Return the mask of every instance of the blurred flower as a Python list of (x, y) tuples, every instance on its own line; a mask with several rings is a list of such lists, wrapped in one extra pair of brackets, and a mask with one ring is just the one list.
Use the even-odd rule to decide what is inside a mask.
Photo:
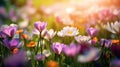
[(86, 30), (88, 35), (90, 35), (92, 37), (96, 36), (98, 32), (98, 29), (94, 28), (90, 27), (92, 28), (87, 28), (87, 30)]
[(84, 54), (79, 56), (78, 59), (78, 61), (84, 63), (94, 61), (98, 60), (100, 56), (100, 49), (96, 48), (90, 48), (89, 50), (84, 53)]
[(110, 67), (120, 67), (120, 59), (115, 59), (110, 62)]
[(29, 22), (26, 18), (25, 21), (24, 19), (21, 23), (20, 21), (18, 25), (20, 28), (26, 28), (28, 26)]
[(63, 47), (63, 52), (68, 56), (74, 57), (75, 56), (79, 53), (81, 47), (78, 45), (72, 43), (72, 44), (69, 45), (71, 46), (67, 46)]
[(10, 9), (9, 14), (8, 12), (8, 16), (12, 21), (16, 22), (17, 20), (17, 16), (15, 10), (16, 9)]
[(117, 57), (120, 58), (120, 51), (119, 53), (120, 49), (120, 45), (112, 45), (111, 48), (112, 53)]
[(91, 36), (84, 36), (78, 35), (80, 36), (76, 36), (75, 39), (78, 43), (88, 43), (91, 38), (89, 37)]
[(53, 29), (49, 29), (51, 30), (48, 30), (46, 36), (44, 37), (48, 40), (52, 39), (54, 37), (56, 33)]
[(105, 39), (101, 39), (100, 41), (100, 45), (106, 47), (107, 48), (111, 46), (112, 45), (112, 41), (110, 40)]
[(13, 49), (19, 47), (20, 47), (20, 43), (19, 39), (15, 38), (17, 39), (13, 39), (11, 40), (5, 39), (3, 40), (4, 46), (8, 48), (9, 49)]
[(18, 48), (14, 48), (12, 52), (14, 53), (12, 54), (17, 54), (19, 50)]
[(92, 39), (95, 43), (98, 42), (98, 38), (97, 37), (93, 37)]
[(0, 15), (5, 15), (6, 13), (6, 12), (5, 8), (0, 6)]
[(4, 63), (4, 67), (24, 67), (25, 63), (25, 57), (26, 55), (24, 51), (20, 51), (16, 54), (10, 55), (9, 57), (5, 58)]
[(63, 28), (64, 29), (58, 32), (58, 37), (59, 35), (62, 36), (75, 36), (79, 34), (78, 29), (74, 27), (71, 27), (67, 26)]
[[(32, 34), (37, 35), (41, 34), (40, 33), (37, 29), (33, 29), (32, 32)], [(43, 32), (45, 31), (42, 31), (42, 36), (44, 33)]]
[(47, 24), (46, 22), (41, 22), (39, 21), (34, 23), (34, 27), (39, 31), (41, 32), (42, 31), (46, 28)]
[(65, 36), (63, 32), (62, 31), (58, 31), (57, 35), (60, 37), (64, 37)]
[(0, 32), (0, 38), (6, 38), (6, 34), (4, 34), (1, 30)]
[(19, 30), (18, 31), (17, 29), (16, 34), (19, 34), (23, 32), (23, 30), (21, 29)]
[(36, 42), (32, 41), (30, 43), (26, 45), (27, 47), (32, 48), (36, 46)]
[(55, 61), (49, 61), (45, 64), (47, 64), (47, 67), (59, 67), (59, 64)]
[(112, 44), (119, 44), (119, 40), (112, 40)]
[(35, 60), (40, 61), (44, 60), (45, 59), (45, 55), (43, 54), (39, 54), (35, 56)]
[(13, 37), (15, 34), (17, 30), (17, 27), (15, 25), (11, 24), (12, 25), (8, 26), (7, 25), (2, 27), (1, 30), (1, 31), (9, 37)]
[(45, 57), (49, 57), (51, 54), (52, 53), (48, 50), (43, 50), (43, 55), (44, 53)]
[(61, 54), (64, 44), (62, 44), (58, 42), (55, 42), (57, 43), (54, 43), (51, 45), (51, 49), (57, 54)]
[(120, 22), (118, 21), (114, 21), (116, 22), (109, 23), (108, 22), (106, 26), (105, 24), (105, 28), (110, 32), (114, 33), (115, 34), (119, 34), (120, 32)]
[(98, 12), (98, 18), (101, 20), (109, 21), (110, 20), (114, 17), (114, 14), (108, 9), (104, 9)]
[(28, 35), (27, 34), (23, 34), (20, 36), (24, 39), (27, 39), (28, 37)]

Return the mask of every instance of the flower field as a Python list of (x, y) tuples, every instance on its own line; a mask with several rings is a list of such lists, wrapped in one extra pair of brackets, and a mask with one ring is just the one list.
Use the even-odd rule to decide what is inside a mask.
[(41, 0), (0, 0), (0, 67), (120, 67), (120, 13), (120, 1), (118, 0), (47, 0), (49, 1)]

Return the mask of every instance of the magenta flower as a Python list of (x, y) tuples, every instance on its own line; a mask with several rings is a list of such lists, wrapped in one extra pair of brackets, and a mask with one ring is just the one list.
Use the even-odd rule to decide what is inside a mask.
[(91, 37), (95, 37), (93, 36), (97, 35), (98, 31), (98, 29), (94, 28), (90, 27), (92, 28), (87, 28), (87, 30), (86, 30), (88, 35), (90, 35)]
[(1, 30), (2, 32), (3, 33), (9, 37), (13, 37), (15, 34), (17, 30), (17, 27), (15, 26), (7, 26), (5, 27)]
[(34, 23), (34, 27), (39, 31), (40, 31), (40, 32), (46, 28), (47, 24), (46, 22), (41, 22), (39, 21)]
[(55, 43), (54, 43), (51, 45), (51, 49), (57, 54), (61, 54), (62, 50), (64, 46), (65, 45), (57, 42)]
[(35, 60), (40, 61), (44, 60), (45, 59), (45, 55), (43, 54), (39, 54), (35, 56)]
[(5, 39), (3, 40), (4, 46), (8, 48), (8, 49), (12, 49), (20, 47), (20, 43), (19, 39), (15, 38), (17, 39), (13, 39), (11, 40)]
[(79, 53), (81, 47), (79, 46), (81, 45), (72, 44), (69, 46), (67, 46), (63, 48), (63, 52), (68, 56), (74, 57), (75, 56)]

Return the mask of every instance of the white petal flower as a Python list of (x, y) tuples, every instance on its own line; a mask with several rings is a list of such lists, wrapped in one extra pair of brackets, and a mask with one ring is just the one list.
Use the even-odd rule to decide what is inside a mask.
[(113, 22), (115, 23), (111, 22), (113, 23), (107, 23), (107, 25), (105, 25), (105, 28), (109, 31), (115, 34), (119, 34), (120, 32), (120, 22), (118, 21)]
[(100, 57), (100, 49), (96, 48), (91, 48), (91, 49), (87, 51), (84, 55), (80, 55), (78, 58), (78, 61), (82, 63), (84, 63), (94, 61), (98, 60)]
[(37, 29), (33, 29), (32, 32), (32, 34), (39, 35), (40, 33)]
[(72, 27), (66, 26), (68, 27), (64, 27), (63, 30), (62, 30), (58, 32), (58, 36), (75, 36), (79, 34), (79, 32), (77, 28), (73, 27)]
[(43, 50), (43, 54), (47, 57), (49, 57), (51, 54), (49, 50)]
[(50, 40), (48, 39), (52, 39), (56, 34), (56, 33), (53, 29), (49, 29), (51, 30), (48, 30), (45, 36), (45, 39)]
[(78, 43), (85, 43), (89, 42), (90, 38), (91, 40), (90, 36), (84, 36), (78, 35), (80, 36), (76, 36), (75, 39)]

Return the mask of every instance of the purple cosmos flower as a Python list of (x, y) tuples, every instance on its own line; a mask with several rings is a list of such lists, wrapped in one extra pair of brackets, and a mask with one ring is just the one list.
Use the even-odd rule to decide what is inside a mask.
[(63, 48), (63, 52), (68, 56), (74, 57), (75, 56), (79, 53), (81, 47), (78, 45), (72, 43), (70, 46), (67, 46)]
[(45, 55), (43, 54), (39, 54), (35, 56), (35, 60), (40, 61), (44, 60), (45, 59)]
[(47, 25), (47, 23), (45, 22), (41, 22), (39, 21), (34, 23), (34, 27), (39, 31), (41, 31), (45, 29)]
[(17, 30), (17, 27), (15, 26), (7, 26), (3, 28), (2, 27), (2, 31), (1, 29), (2, 33), (3, 33), (7, 35), (9, 37), (13, 37)]
[(6, 48), (7, 47), (9, 49), (13, 49), (17, 47), (21, 47), (20, 46), (19, 42), (20, 43), (19, 39), (15, 38), (17, 39), (7, 40), (9, 39), (4, 39), (3, 42)]
[(26, 53), (23, 51), (21, 51), (16, 54), (11, 55), (4, 60), (4, 67), (26, 67), (24, 66), (25, 64), (25, 59)]
[(61, 54), (62, 50), (64, 46), (65, 45), (57, 42), (55, 43), (54, 43), (51, 45), (51, 49), (57, 54)]
[(120, 49), (120, 45), (112, 45), (111, 48), (112, 53), (117, 57), (120, 58), (120, 51), (119, 53)]
[(91, 37), (95, 37), (93, 36), (97, 35), (98, 31), (98, 29), (94, 28), (90, 27), (92, 28), (87, 28), (87, 30), (86, 30), (88, 35), (90, 35)]
[(111, 46), (112, 45), (112, 41), (111, 40), (101, 39), (100, 42), (101, 46), (103, 46), (107, 48)]

